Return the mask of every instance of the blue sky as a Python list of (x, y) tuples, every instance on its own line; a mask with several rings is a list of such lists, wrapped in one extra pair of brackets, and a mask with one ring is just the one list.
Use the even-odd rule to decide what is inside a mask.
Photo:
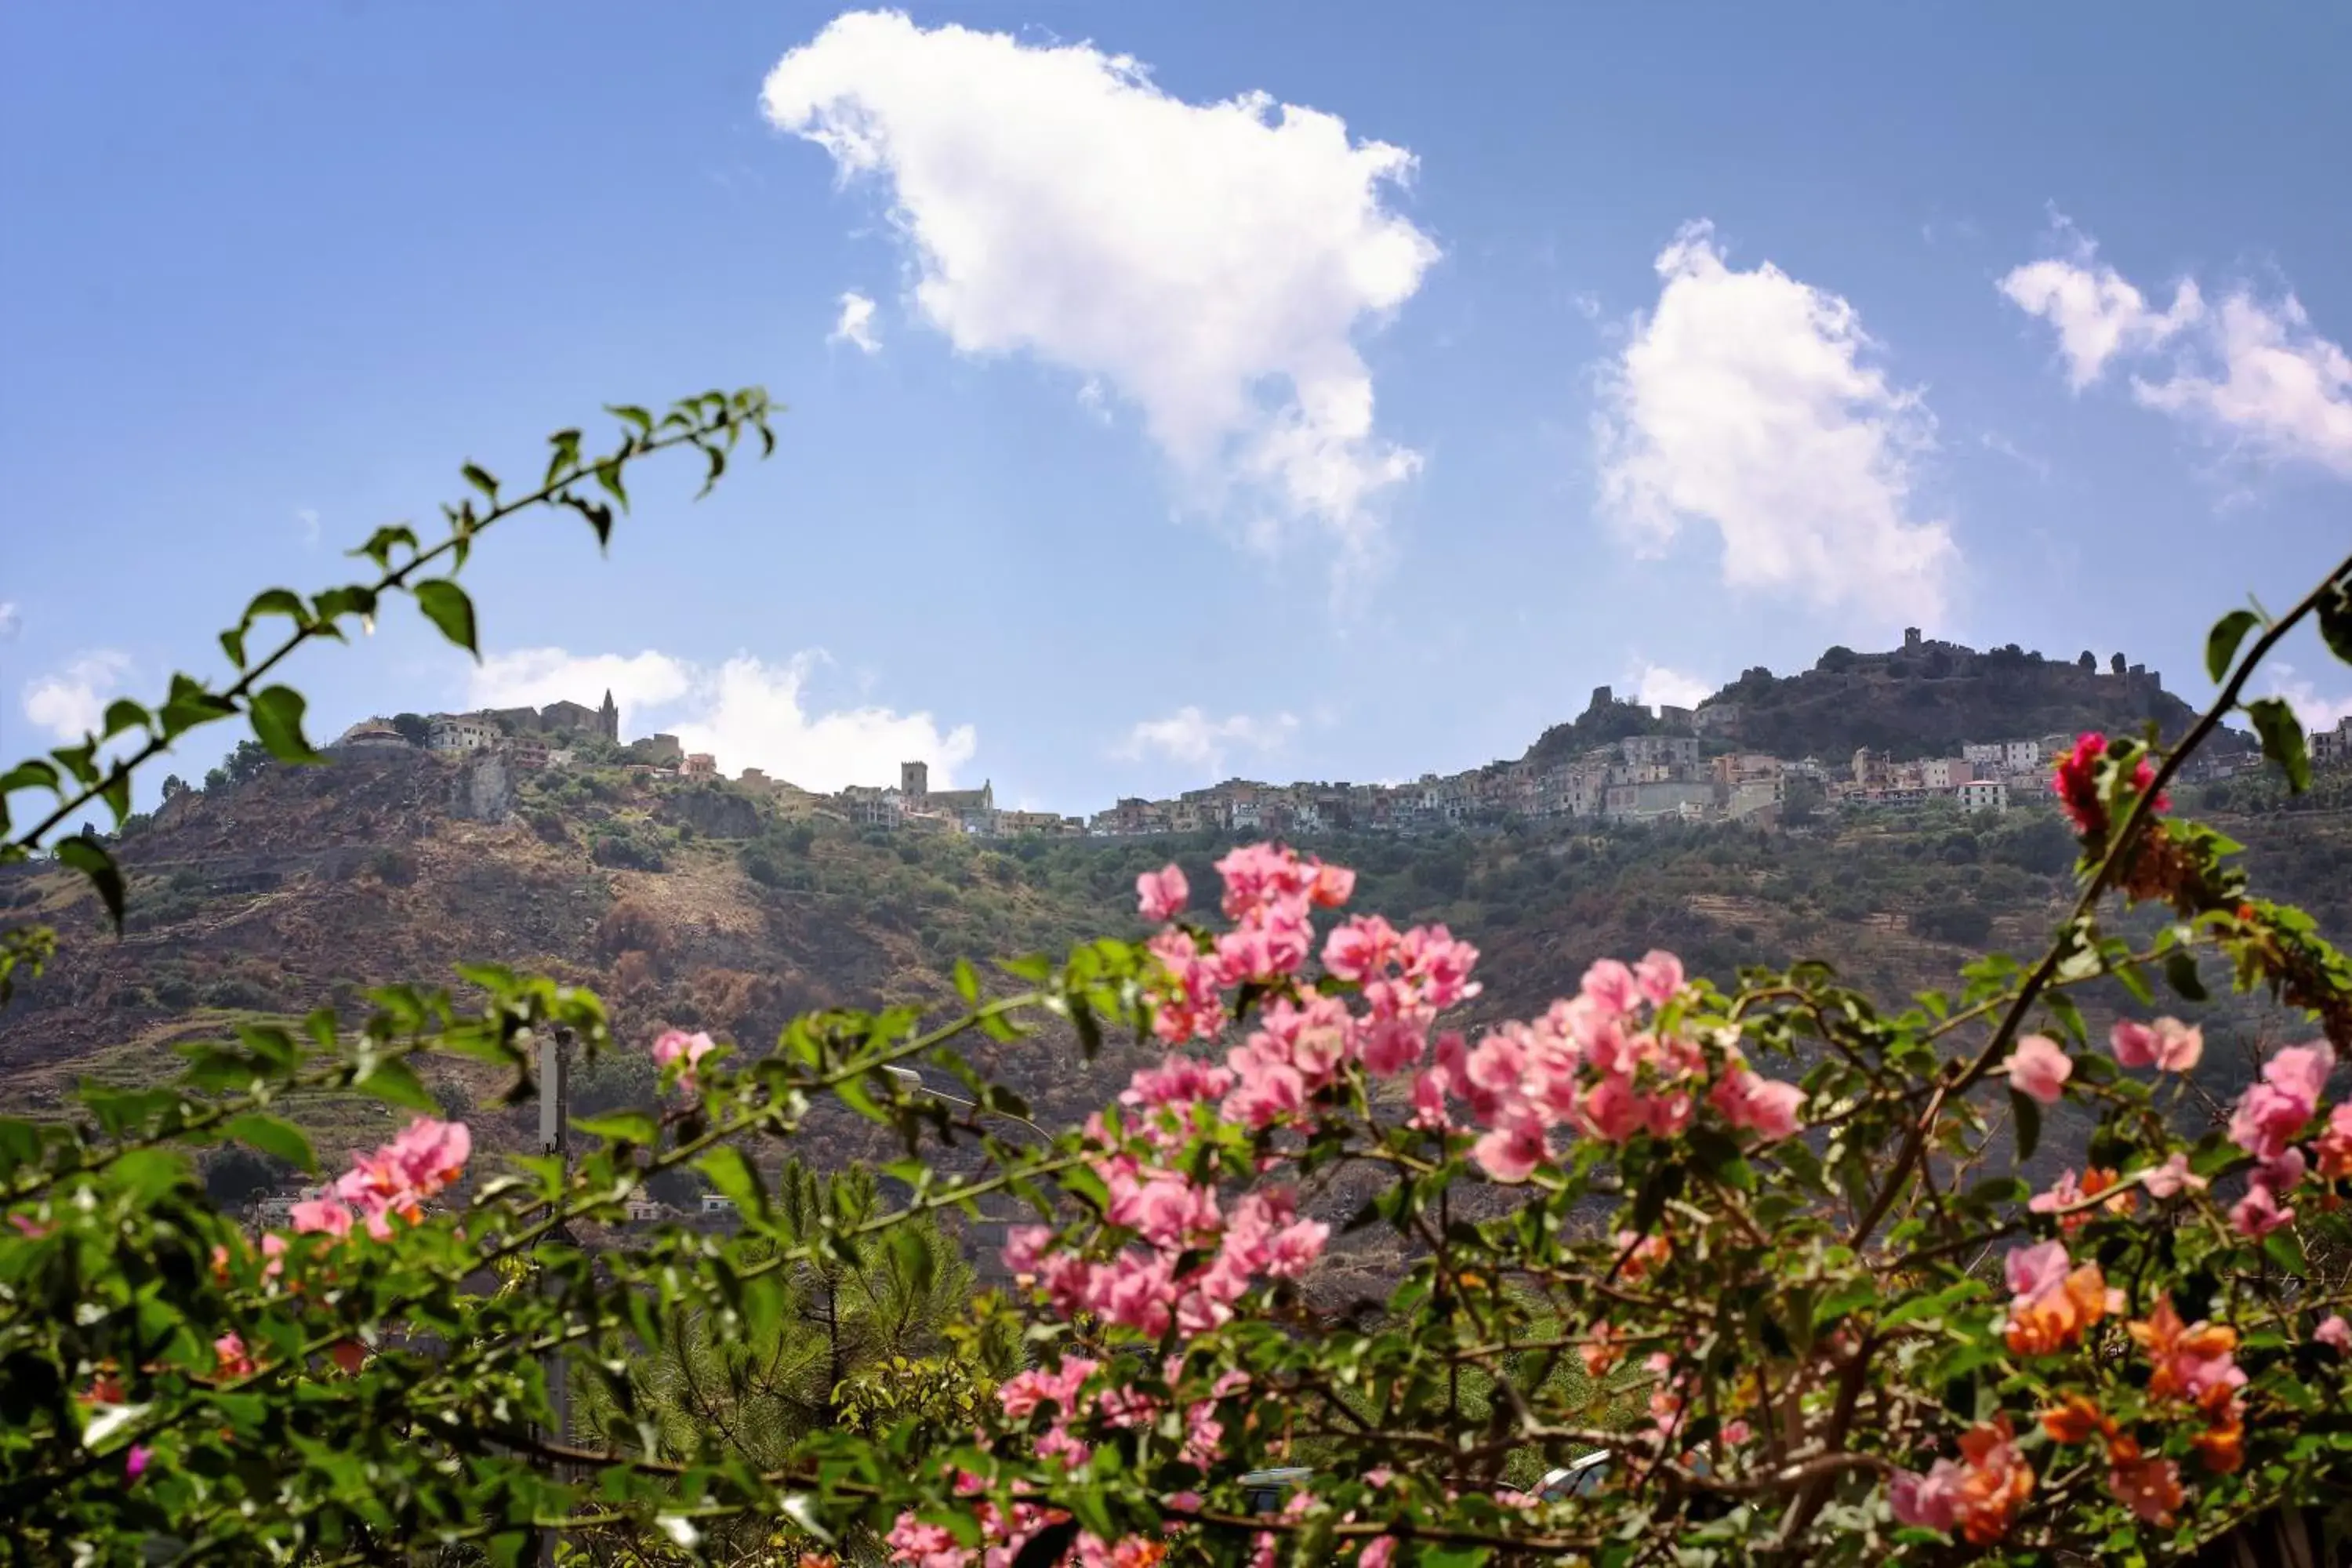
[[(211, 635), (257, 586), (342, 581), (336, 551), (386, 520), (433, 517), (463, 458), (520, 473), (546, 431), (625, 402), (758, 381), (788, 405), (777, 456), (690, 506), (691, 473), (647, 474), (607, 560), (575, 522), (535, 521), (486, 545), (470, 570), (491, 658), (476, 669), (407, 616), (297, 668), (322, 733), (371, 713), (620, 691), (631, 732), (659, 727), (814, 787), (887, 778), (902, 754), (1015, 803), (1075, 811), (1226, 776), (1392, 779), (1513, 755), (1603, 683), (1665, 697), (1923, 626), (1966, 642), (2128, 653), (2194, 699), (2203, 627), (2246, 592), (2287, 601), (2345, 551), (2352, 448), (2352, 216), (2336, 167), (2352, 138), (2352, 16), (2318, 7), (2140, 8), (1503, 6), (1024, 3), (858, 16), (804, 5), (488, 7), (433, 5), (14, 6), (0, 20), (0, 452), (6, 473), (0, 741), (12, 754), (213, 656)], [(2315, 719), (2352, 710), (2352, 678), (2300, 643), (2283, 679)]]

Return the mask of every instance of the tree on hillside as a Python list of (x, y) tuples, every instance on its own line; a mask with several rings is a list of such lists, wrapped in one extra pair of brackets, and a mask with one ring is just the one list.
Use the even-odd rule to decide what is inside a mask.
[(2118, 676), (2124, 675), (2126, 670), (2126, 663), (2125, 655), (2118, 651), (2112, 655), (2110, 661), (2110, 669), (2113, 674)]
[(2097, 662), (2095, 655), (2090, 649), (2084, 649), (2080, 653), (2077, 663), (2085, 673), (2095, 673)]
[(406, 711), (394, 715), (389, 721), (392, 728), (413, 744), (422, 747), (428, 743), (430, 733), (430, 722), (425, 717), (412, 711)]

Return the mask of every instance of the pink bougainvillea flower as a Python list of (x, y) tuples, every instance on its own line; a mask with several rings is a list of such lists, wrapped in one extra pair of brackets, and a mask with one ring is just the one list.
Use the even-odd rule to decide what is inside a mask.
[(152, 1450), (145, 1446), (134, 1443), (129, 1448), (126, 1455), (125, 1468), (126, 1478), (131, 1480), (137, 1480), (148, 1467), (152, 1459)]
[(2054, 1104), (2062, 1098), (2064, 1085), (2073, 1073), (2074, 1064), (2061, 1046), (2042, 1035), (2031, 1035), (2020, 1038), (2002, 1065), (2012, 1089), (2044, 1105)]
[(233, 1331), (219, 1336), (213, 1343), (217, 1360), (215, 1376), (225, 1380), (239, 1378), (251, 1374), (256, 1369), (256, 1363), (248, 1352), (240, 1336)]
[(1318, 907), (1334, 909), (1343, 906), (1351, 899), (1358, 874), (1350, 868), (1332, 864), (1318, 863), (1315, 868), (1315, 877), (1309, 890), (1310, 901)]
[(2155, 1067), (2166, 1071), (2189, 1072), (2200, 1061), (2203, 1044), (2200, 1027), (2166, 1016), (2148, 1024), (2121, 1019), (2111, 1028), (2110, 1046), (2119, 1064), (2133, 1068)]
[[(413, 1223), (422, 1215), (422, 1203), (458, 1176), (470, 1152), (470, 1134), (464, 1124), (418, 1116), (396, 1140), (370, 1155), (354, 1154), (352, 1167), (335, 1183), (335, 1197), (352, 1208), (377, 1240), (388, 1236), (393, 1216)], [(325, 1229), (335, 1223), (325, 1214), (315, 1215)]]
[(1171, 921), (1184, 909), (1189, 899), (1189, 884), (1181, 868), (1171, 863), (1155, 872), (1144, 872), (1137, 878), (1139, 913), (1146, 920), (1156, 922)]
[(2261, 1080), (2247, 1088), (2234, 1109), (2228, 1129), (2231, 1141), (2263, 1163), (2277, 1159), (2316, 1113), (2317, 1103), (2334, 1063), (2333, 1047), (2324, 1040), (2277, 1051), (2264, 1066)]
[(2336, 1180), (2352, 1174), (2352, 1100), (2337, 1104), (2331, 1110), (2325, 1127), (2314, 1144), (2317, 1170), (2325, 1179)]
[(355, 1221), (352, 1210), (338, 1198), (329, 1196), (317, 1199), (301, 1201), (291, 1205), (290, 1217), (297, 1234), (318, 1233), (339, 1238), (349, 1234)]
[(2141, 1173), (2141, 1184), (2153, 1197), (2167, 1200), (2183, 1191), (2202, 1191), (2209, 1185), (2207, 1180), (2191, 1172), (2186, 1153), (2175, 1152), (2162, 1164)]
[(1640, 994), (1654, 1005), (1662, 1006), (1673, 999), (1681, 990), (1685, 983), (1685, 973), (1680, 960), (1675, 954), (1661, 950), (1652, 950), (1634, 967), (1635, 984)]
[(1366, 1544), (1358, 1554), (1358, 1568), (1388, 1568), (1393, 1558), (1396, 1547), (1395, 1537), (1381, 1536)]
[(707, 1033), (688, 1034), (672, 1028), (663, 1033), (651, 1047), (651, 1055), (657, 1067), (666, 1069), (677, 1063), (684, 1063), (677, 1075), (680, 1089), (689, 1094), (697, 1091), (695, 1069), (701, 1059), (715, 1048), (715, 1043)]
[(1472, 1157), (1493, 1180), (1506, 1184), (1524, 1183), (1549, 1155), (1542, 1126), (1531, 1121), (1515, 1121), (1508, 1126), (1496, 1128), (1482, 1135), (1472, 1147)]
[(2259, 1181), (2251, 1183), (2247, 1193), (2227, 1211), (2230, 1223), (2238, 1233), (2250, 1239), (2257, 1240), (2293, 1222), (2295, 1211), (2292, 1205), (2281, 1205), (2273, 1186)]
[(1640, 1000), (1641, 994), (1637, 981), (1632, 970), (1619, 960), (1601, 959), (1589, 967), (1580, 983), (1581, 994), (1592, 1001), (1604, 1017), (1612, 1019), (1632, 1012)]
[(2342, 1353), (2352, 1353), (2352, 1326), (2339, 1314), (2332, 1313), (2317, 1325), (2313, 1333), (2315, 1342), (2330, 1347)]
[(1800, 1086), (1766, 1078), (1742, 1066), (1726, 1074), (1709, 1096), (1709, 1101), (1736, 1127), (1751, 1130), (1769, 1142), (1786, 1138), (1793, 1134), (1798, 1128), (1798, 1110), (1805, 1097)]

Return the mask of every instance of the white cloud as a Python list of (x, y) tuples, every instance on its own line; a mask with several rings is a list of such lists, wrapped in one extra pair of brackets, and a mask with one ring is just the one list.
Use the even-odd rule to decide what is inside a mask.
[(953, 787), (954, 770), (970, 762), (977, 748), (976, 731), (968, 724), (943, 731), (929, 712), (906, 713), (872, 706), (812, 712), (807, 681), (823, 656), (807, 652), (778, 664), (740, 653), (712, 668), (652, 650), (632, 656), (577, 656), (561, 649), (541, 648), (490, 655), (469, 677), (468, 700), (482, 707), (538, 706), (561, 699), (595, 705), (608, 688), (622, 711), (625, 737), (657, 731), (677, 734), (687, 752), (710, 752), (727, 773), (751, 766), (809, 789), (830, 793), (850, 784), (895, 784), (901, 761), (926, 760), (938, 787)]
[(872, 324), (877, 306), (873, 300), (855, 291), (847, 291), (839, 296), (839, 313), (835, 329), (827, 335), (827, 343), (847, 342), (869, 355), (878, 352), (881, 345), (873, 334)]
[(1602, 505), (1645, 554), (1662, 553), (1688, 521), (1712, 525), (1723, 542), (1723, 580), (1733, 588), (1792, 592), (1822, 607), (1863, 606), (1888, 623), (1932, 617), (1942, 605), (1944, 578), (1959, 562), (1947, 522), (1919, 515), (1910, 459), (1932, 444), (1934, 425), (1917, 391), (1896, 388), (1865, 356), (1876, 348), (1847, 300), (1794, 279), (1768, 262), (1748, 271), (1727, 268), (1706, 223), (1688, 225), (1656, 258), (1663, 289), (1654, 312), (1634, 321), (1624, 351), (1606, 366), (1596, 430)]
[(1633, 678), (1637, 701), (1644, 705), (1694, 708), (1717, 689), (1717, 682), (1645, 661), (1639, 661)]
[(100, 727), (107, 703), (119, 693), (131, 664), (129, 656), (118, 650), (98, 649), (77, 654), (62, 668), (26, 683), (21, 704), (26, 717), (63, 742), (78, 742)]
[(1223, 772), (1227, 754), (1235, 749), (1265, 753), (1279, 748), (1297, 728), (1297, 720), (1287, 712), (1262, 718), (1239, 713), (1221, 720), (1210, 720), (1199, 707), (1187, 705), (1168, 717), (1137, 722), (1113, 755), (1127, 760), (1140, 760), (1151, 752), (1212, 774)]
[(18, 605), (14, 601), (0, 601), (0, 641), (13, 640), (21, 629), (22, 618)]
[(2352, 694), (2331, 698), (2320, 696), (2312, 681), (2298, 678), (2294, 666), (2280, 662), (2267, 672), (2271, 695), (2284, 698), (2295, 712), (2308, 732), (2334, 729), (2340, 721), (2352, 717)]
[(2134, 381), (2135, 396), (2144, 405), (2231, 433), (2271, 458), (2309, 461), (2352, 477), (2352, 360), (2339, 345), (2313, 332), (2302, 304), (2291, 295), (2275, 306), (2266, 306), (2242, 292), (2224, 299), (2210, 338), (2219, 365), (2184, 365), (2162, 382)]
[(305, 508), (297, 510), (294, 515), (299, 534), (306, 548), (314, 547), (319, 543), (320, 536), (320, 516), (315, 510)]
[(845, 14), (776, 65), (762, 90), (770, 121), (825, 147), (843, 179), (874, 175), (888, 182), (894, 223), (910, 250), (920, 316), (968, 354), (1026, 353), (1104, 385), (1140, 407), (1150, 434), (1177, 466), (1213, 495), (1234, 485), (1282, 523), (1305, 522), (1324, 531), (1350, 563), (1366, 559), (1379, 538), (1375, 500), (1417, 470), (1420, 456), (1374, 434), (1372, 380), (1352, 334), (1405, 303), (1440, 253), (1433, 239), (1384, 204), (1414, 166), (1405, 150), (1351, 139), (1339, 117), (1252, 93), (1213, 104), (1190, 104), (1160, 90), (1139, 62), (1083, 44), (1044, 47), (950, 25), (926, 31), (898, 12)]
[(2096, 261), (2094, 244), (2081, 238), (2071, 259), (2046, 258), (2013, 268), (1996, 285), (2001, 293), (2022, 310), (2049, 322), (2056, 332), (2071, 388), (2078, 393), (2096, 381), (2116, 353), (2157, 347), (2199, 320), (2204, 311), (2201, 297), (2192, 281), (2183, 280), (2177, 286), (2172, 305), (2163, 313), (2150, 309), (2144, 295), (2110, 266)]
[(2178, 283), (2172, 306), (2160, 315), (2149, 310), (2138, 289), (2095, 258), (2087, 239), (2078, 241), (2073, 258), (2046, 258), (2015, 268), (1999, 284), (2002, 293), (2056, 329), (2071, 384), (2078, 390), (2096, 380), (2107, 363), (2122, 356), (2151, 364), (2150, 374), (2132, 375), (2135, 400), (2273, 459), (2308, 461), (2352, 477), (2352, 359), (2338, 343), (2315, 332), (2303, 304), (2291, 293), (2267, 303), (2244, 288), (2235, 289), (2210, 309), (2193, 279)]

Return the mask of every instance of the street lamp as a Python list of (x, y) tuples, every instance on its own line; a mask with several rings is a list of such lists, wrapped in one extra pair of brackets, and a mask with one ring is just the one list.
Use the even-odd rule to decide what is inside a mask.
[(916, 1069), (895, 1063), (884, 1065), (883, 1070), (895, 1080), (910, 1090), (947, 1103), (961, 1106), (976, 1111), (1001, 1117), (1019, 1123), (1050, 1143), (1053, 1136), (1030, 1120), (963, 1098), (943, 1093), (929, 1085)]

